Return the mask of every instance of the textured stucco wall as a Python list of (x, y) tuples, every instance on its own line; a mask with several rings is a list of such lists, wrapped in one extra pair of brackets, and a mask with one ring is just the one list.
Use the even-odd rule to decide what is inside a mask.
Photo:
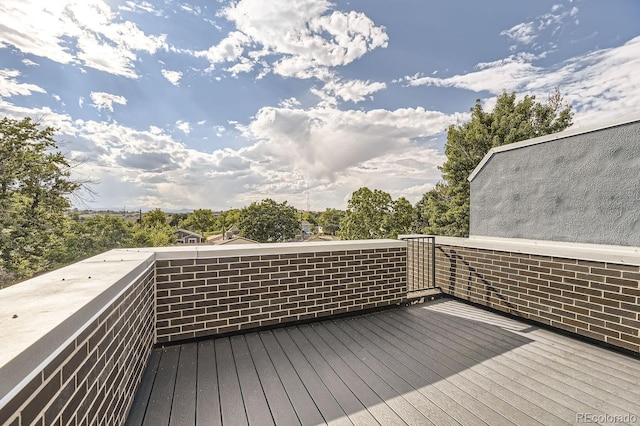
[(633, 122), (505, 151), (494, 153), (471, 180), (471, 208), (470, 235), (483, 236), (635, 246), (640, 246), (640, 121)]

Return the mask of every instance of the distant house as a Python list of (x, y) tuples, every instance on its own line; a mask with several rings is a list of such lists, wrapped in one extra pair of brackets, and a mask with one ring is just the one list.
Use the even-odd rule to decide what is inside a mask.
[(230, 239), (219, 241), (214, 244), (219, 245), (227, 245), (246, 244), (256, 244), (259, 242), (248, 238), (238, 236)]
[(305, 220), (304, 219), (301, 223), (301, 230), (304, 236), (305, 235), (309, 235), (311, 232), (311, 223)]
[(177, 230), (178, 235), (177, 242), (180, 244), (199, 244), (204, 242), (205, 240), (203, 236), (197, 233), (188, 230), (182, 229)]
[(235, 225), (234, 225), (228, 229), (225, 233), (224, 238), (225, 240), (229, 240), (239, 235), (241, 233), (240, 232), (239, 228)]

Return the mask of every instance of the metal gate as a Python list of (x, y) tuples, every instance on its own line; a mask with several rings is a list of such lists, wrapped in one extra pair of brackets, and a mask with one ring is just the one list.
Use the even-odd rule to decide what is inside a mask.
[(420, 291), (422, 290), (436, 288), (435, 273), (435, 236), (403, 236), (402, 239), (407, 241), (407, 284), (409, 292)]

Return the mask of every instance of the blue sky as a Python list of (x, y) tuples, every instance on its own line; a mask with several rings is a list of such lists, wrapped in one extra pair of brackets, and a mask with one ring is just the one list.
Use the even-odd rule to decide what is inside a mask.
[(96, 196), (86, 205), (91, 208), (236, 209), (267, 197), (303, 208), (322, 211), (327, 207), (345, 208), (350, 194), (364, 185), (416, 201), (439, 180), (447, 126), (465, 121), (477, 98), (489, 108), (503, 90), (535, 95), (541, 101), (558, 88), (575, 110), (575, 127), (610, 121), (636, 113), (640, 102), (640, 3), (636, 0), (476, 1), (358, 0), (329, 2), (322, 0), (148, 1), (122, 0), (3, 0), (0, 10), (0, 115), (15, 118), (30, 116), (57, 128), (63, 151), (83, 162), (73, 170), (77, 177), (94, 179)]

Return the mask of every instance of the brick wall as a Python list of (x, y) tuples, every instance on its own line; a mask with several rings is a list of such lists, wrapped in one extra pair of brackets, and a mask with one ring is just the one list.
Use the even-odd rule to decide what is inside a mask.
[(184, 259), (156, 260), (157, 303), (156, 312), (157, 343), (168, 342), (322, 317), (399, 303), (406, 299), (406, 247), (336, 250), (325, 246), (315, 250), (309, 245), (308, 252), (247, 255)]
[(640, 352), (640, 267), (634, 265), (566, 258), (478, 248), (438, 244), (436, 252), (436, 284), (446, 293), (476, 303), (533, 320), (633, 351)]
[(106, 308), (101, 315), (85, 327), (83, 331), (74, 339), (9, 401), (0, 410), (0, 424), (18, 425), (107, 424), (112, 425), (123, 424), (153, 344), (153, 289), (154, 269), (150, 267)]

